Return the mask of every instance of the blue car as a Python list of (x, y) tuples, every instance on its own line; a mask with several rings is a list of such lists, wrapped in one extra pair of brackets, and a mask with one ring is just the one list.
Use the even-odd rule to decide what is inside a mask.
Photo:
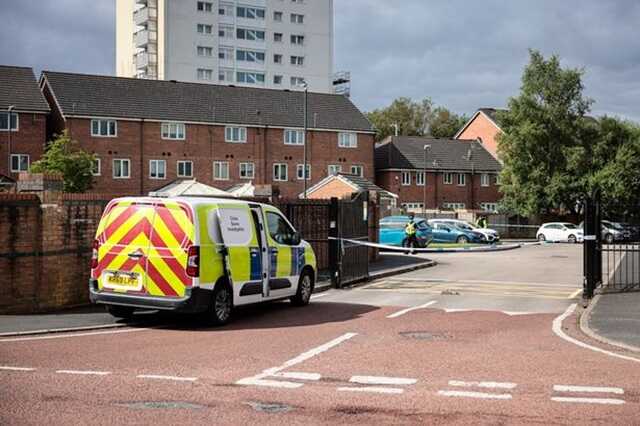
[(486, 237), (480, 232), (462, 228), (448, 223), (436, 222), (428, 222), (428, 224), (432, 229), (434, 243), (435, 242), (464, 244), (469, 243), (486, 243), (487, 241)]
[[(379, 243), (387, 245), (402, 246), (405, 238), (405, 226), (410, 220), (409, 216), (389, 216), (380, 220), (379, 225)], [(416, 238), (418, 241), (420, 247), (425, 247), (427, 243), (432, 237), (432, 229), (425, 219), (418, 218), (414, 218), (414, 222), (416, 223)]]

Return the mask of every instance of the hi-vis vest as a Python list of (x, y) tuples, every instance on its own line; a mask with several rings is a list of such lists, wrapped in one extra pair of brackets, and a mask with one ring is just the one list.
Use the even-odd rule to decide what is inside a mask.
[(405, 231), (406, 235), (414, 235), (416, 232), (415, 225), (413, 221), (410, 221), (405, 227)]

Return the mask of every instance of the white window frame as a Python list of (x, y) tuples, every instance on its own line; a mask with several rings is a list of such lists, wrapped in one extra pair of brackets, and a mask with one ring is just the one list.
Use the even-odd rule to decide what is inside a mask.
[(411, 172), (406, 171), (402, 171), (404, 172), (401, 172), (401, 185), (404, 186), (410, 186), (412, 181), (411, 176)]
[(198, 57), (204, 57), (209, 58), (213, 57), (213, 47), (209, 46), (203, 46), (200, 45), (196, 46), (196, 52)]
[(204, 81), (212, 81), (213, 79), (213, 69), (203, 68), (198, 68), (197, 71), (197, 80)]
[(282, 85), (283, 77), (282, 75), (274, 75), (273, 84), (276, 85), (280, 86)]
[[(239, 178), (242, 179), (254, 179), (255, 177), (255, 163), (253, 162), (240, 162), (239, 165)], [(247, 173), (250, 171), (252, 173)]]
[[(178, 160), (176, 164), (176, 176), (179, 178), (189, 178), (193, 177), (193, 171), (194, 166), (193, 165), (193, 161), (189, 160)], [(190, 165), (190, 174), (180, 173), (180, 165), (183, 165), (183, 171), (185, 168), (186, 163)]]
[[(247, 139), (247, 128), (239, 126), (225, 126), (225, 142), (232, 143), (246, 143)], [(234, 134), (237, 129), (237, 138), (235, 137), (236, 135)]]
[(304, 131), (299, 129), (285, 129), (283, 133), (283, 140), (285, 145), (302, 146), (305, 144), (304, 137)]
[(212, 36), (213, 34), (213, 26), (214, 25), (210, 24), (197, 23), (196, 26), (196, 30), (197, 34), (198, 34), (206, 36)]
[(456, 180), (457, 186), (466, 186), (466, 174), (462, 173), (457, 173), (457, 177)]
[(233, 69), (224, 68), (220, 68), (218, 71), (218, 81), (233, 82), (234, 80), (234, 75), (235, 73)]
[(327, 172), (329, 176), (333, 175), (337, 175), (337, 174), (342, 172), (342, 165), (340, 165), (330, 164), (329, 166), (328, 164)]
[[(260, 85), (264, 85), (266, 81), (266, 74), (262, 72), (250, 71), (236, 71), (236, 81), (240, 83), (247, 84)], [(241, 75), (243, 76), (241, 79)]]
[(360, 177), (364, 177), (364, 166), (362, 165), (352, 165), (350, 169), (352, 175), (355, 175)]
[[(130, 179), (131, 177), (131, 160), (126, 158), (114, 158), (112, 161), (112, 178), (115, 179)], [(118, 176), (115, 175), (116, 168), (115, 164), (118, 162), (122, 163), (120, 168), (122, 172), (122, 164), (127, 164), (127, 171), (128, 173), (126, 175)]]
[(234, 48), (229, 46), (219, 46), (218, 49), (218, 59), (221, 61), (233, 61), (234, 59)]
[(453, 183), (453, 173), (449, 172), (445, 172), (444, 174), (443, 172), (443, 184), (448, 185), (452, 185)]
[[(26, 172), (29, 170), (30, 166), (30, 155), (26, 154), (11, 154), (10, 159), (10, 169), (12, 173)], [(21, 169), (21, 163), (22, 163), (21, 159), (25, 158), (26, 157), (27, 162), (27, 166), (25, 170)], [(14, 168), (14, 158), (18, 158), (18, 169)]]
[(281, 11), (274, 11), (273, 14), (273, 21), (276, 22), (282, 22), (283, 20), (284, 13)]
[(300, 67), (304, 66), (304, 56), (295, 55), (291, 55), (290, 58), (290, 65), (293, 66)]
[(424, 171), (420, 171), (416, 172), (416, 185), (419, 186), (425, 186), (425, 177), (426, 175)]
[(273, 60), (274, 64), (282, 65), (283, 64), (282, 59), (283, 61), (283, 55), (281, 54), (274, 54)]
[[(229, 174), (230, 176), (229, 169), (229, 162), (227, 161), (214, 161), (213, 164), (213, 179), (216, 180), (223, 181), (227, 181), (230, 179)], [(218, 177), (216, 177), (216, 166), (218, 166), (218, 171), (220, 172)], [(223, 171), (226, 170), (226, 176), (225, 178)]]
[(290, 41), (292, 45), (300, 46), (304, 46), (305, 37), (304, 35), (296, 34), (291, 34), (290, 37)]
[[(297, 180), (304, 180), (302, 175), (303, 171), (303, 168), (304, 164), (297, 164), (296, 168), (296, 172)], [(307, 173), (306, 180), (311, 180), (311, 164), (307, 163), (306, 165), (306, 169)]]
[(274, 37), (273, 42), (276, 43), (282, 43), (283, 41), (283, 37), (284, 37), (283, 33), (274, 33)]
[[(264, 7), (250, 6), (246, 6), (236, 6), (236, 17), (242, 19), (265, 20), (266, 16), (266, 10)], [(240, 10), (243, 10), (244, 17), (240, 15)], [(262, 12), (262, 17), (257, 13), (260, 11)]]
[[(166, 160), (153, 159), (149, 161), (149, 178), (155, 180), (165, 180), (167, 176), (167, 171)], [(162, 165), (162, 174), (159, 172)], [(153, 171), (155, 165), (155, 177)]]
[[(161, 125), (161, 138), (165, 140), (186, 140), (186, 127), (185, 123), (177, 122), (163, 122)], [(175, 137), (172, 137), (172, 129), (175, 125)]]
[[(260, 42), (264, 42), (266, 37), (266, 33), (264, 30), (260, 30), (247, 28), (236, 27), (236, 39)], [(243, 33), (242, 37), (238, 36)], [(259, 37), (260, 34), (263, 37)]]
[(218, 35), (219, 39), (223, 40), (226, 39), (235, 39), (235, 30), (233, 26), (229, 25), (222, 24), (218, 26)]
[(481, 186), (484, 187), (489, 187), (490, 185), (490, 178), (488, 173), (482, 173), (481, 176)]
[(353, 149), (358, 147), (358, 137), (357, 133), (353, 132), (339, 132), (338, 135), (338, 148), (349, 148)]
[(96, 168), (97, 170), (98, 171), (94, 172), (94, 168), (92, 163), (92, 167), (91, 172), (92, 176), (101, 176), (101, 159), (99, 158), (94, 158), (94, 164), (98, 165), (97, 166)]
[(401, 206), (402, 207), (407, 210), (413, 210), (422, 209), (423, 207), (423, 203), (421, 202), (408, 202), (406, 203), (402, 203)]
[(304, 24), (304, 15), (302, 14), (291, 13), (290, 16), (290, 22), (293, 24), (297, 24), (301, 25)]
[(483, 211), (488, 212), (496, 213), (498, 209), (498, 203), (490, 202), (483, 202), (479, 204), (481, 205), (480, 206)]
[[(115, 138), (118, 134), (118, 126), (117, 120), (107, 119), (102, 119), (98, 118), (96, 119), (92, 119), (90, 124), (91, 128), (91, 136), (94, 137)], [(105, 135), (101, 134), (102, 124), (103, 122), (106, 123), (107, 134)], [(98, 133), (94, 133), (94, 123), (97, 123), (98, 127)], [(110, 131), (112, 122), (113, 126), (114, 133), (112, 135)]]
[[(5, 129), (4, 127), (0, 128), (0, 131), (9, 131), (10, 127), (12, 132), (16, 132), (19, 131), (19, 115), (20, 114), (12, 112), (9, 116), (9, 111), (2, 111), (4, 112), (0, 112), (1, 115), (6, 116), (7, 122), (7, 126)], [(11, 126), (11, 118), (14, 117), (16, 126), (14, 127)]]
[[(234, 17), (235, 15), (235, 5), (232, 3), (228, 3), (220, 2), (219, 6), (218, 7), (218, 15), (221, 16), (230, 17)], [(224, 11), (224, 14), (219, 12)]]
[[(284, 182), (288, 181), (288, 164), (284, 163), (274, 163), (273, 166), (273, 181), (280, 182)], [(284, 179), (282, 179), (280, 175), (276, 172), (278, 170), (282, 168), (284, 168)]]
[(443, 209), (458, 210), (463, 210), (467, 209), (465, 203), (457, 202), (447, 202), (443, 203)]
[[(213, 13), (213, 2), (207, 1), (199, 1), (198, 0), (196, 9), (198, 12)], [(200, 9), (200, 5), (202, 5), (202, 9)]]

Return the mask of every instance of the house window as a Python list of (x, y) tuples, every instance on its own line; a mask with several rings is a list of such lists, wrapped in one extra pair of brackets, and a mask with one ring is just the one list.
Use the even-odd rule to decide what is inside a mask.
[(357, 148), (357, 134), (355, 133), (339, 133), (338, 136), (338, 146), (342, 148)]
[(203, 57), (212, 57), (213, 55), (213, 48), (208, 46), (197, 46), (197, 55)]
[(237, 28), (236, 35), (237, 39), (255, 41), (265, 41), (265, 32), (260, 30), (249, 29), (241, 28)]
[(182, 160), (184, 161), (177, 161), (177, 177), (182, 178), (186, 178), (193, 177), (193, 163), (192, 161), (188, 161)]
[(264, 20), (265, 16), (265, 8), (250, 7), (240, 6), (236, 8), (237, 13), (237, 17), (248, 19), (259, 19)]
[(501, 176), (500, 174), (496, 174), (496, 176), (495, 181), (496, 185), (500, 185), (501, 183)]
[[(9, 130), (9, 113), (7, 112), (1, 112), (0, 115), (0, 130), (5, 131)], [(12, 113), (11, 114), (11, 130), (13, 131), (17, 131), (18, 129), (18, 114)]]
[(481, 174), (481, 186), (486, 187), (488, 187), (490, 184), (489, 174), (485, 173)]
[(279, 43), (283, 41), (283, 34), (281, 33), (274, 33), (274, 42), (275, 42)]
[(236, 59), (239, 61), (251, 62), (264, 63), (265, 57), (265, 53), (260, 51), (240, 50), (236, 50)]
[(220, 161), (215, 161), (213, 164), (213, 176), (214, 180), (229, 180), (229, 163), (225, 161), (226, 162)]
[(184, 123), (162, 123), (161, 130), (161, 135), (162, 139), (180, 140), (184, 140), (186, 132)]
[(403, 186), (407, 186), (411, 185), (411, 173), (409, 172), (402, 172), (401, 177), (401, 181)]
[(285, 129), (284, 134), (284, 141), (285, 145), (304, 145), (304, 131), (301, 130)]
[(218, 58), (221, 60), (232, 61), (233, 59), (233, 55), (234, 49), (231, 47), (224, 47), (220, 46), (218, 52)]
[(283, 80), (283, 76), (281, 75), (274, 75), (274, 80), (273, 78), (274, 85), (281, 85)]
[(113, 159), (113, 172), (112, 174), (114, 179), (126, 179), (130, 178), (130, 159)]
[(462, 173), (458, 173), (460, 174), (457, 174), (457, 185), (460, 186), (465, 186), (466, 184), (466, 175)]
[(329, 165), (328, 168), (328, 175), (336, 175), (342, 171), (342, 166), (340, 165)]
[[(303, 164), (298, 164), (297, 167), (297, 179), (300, 180), (307, 179), (305, 180), (310, 180), (311, 176), (311, 171), (310, 164), (306, 164), (305, 168)], [(306, 177), (303, 177), (303, 169), (306, 169), (306, 173), (304, 173)]]
[(91, 120), (91, 135), (98, 137), (117, 137), (117, 122), (114, 120), (99, 119)]
[(218, 80), (220, 81), (233, 82), (234, 71), (231, 69), (224, 69), (220, 68), (218, 72)]
[(274, 63), (278, 64), (282, 64), (282, 58), (283, 58), (282, 54), (274, 54)]
[(208, 81), (212, 80), (213, 76), (213, 70), (211, 69), (198, 68), (197, 71), (197, 79), (200, 80)]
[(197, 10), (201, 12), (212, 12), (213, 10), (213, 3), (211, 2), (198, 1), (197, 4)]
[(497, 213), (498, 209), (498, 204), (496, 203), (488, 203), (482, 202), (484, 203), (480, 203), (480, 206), (483, 211), (494, 213)]
[(446, 184), (452, 184), (453, 182), (453, 173), (444, 173), (443, 176), (443, 183)]
[(273, 165), (273, 180), (276, 181), (287, 181), (288, 179), (288, 175), (287, 164), (282, 163), (278, 163)]
[(276, 22), (282, 22), (283, 16), (283, 12), (279, 11), (274, 11), (273, 16), (273, 20)]
[(28, 171), (30, 163), (30, 159), (29, 155), (21, 154), (11, 154), (11, 172), (24, 172)]
[(304, 43), (304, 36), (302, 35), (291, 35), (290, 38), (291, 44), (298, 45), (303, 45)]
[(234, 37), (234, 27), (226, 25), (220, 25), (219, 28), (218, 32), (219, 38), (224, 39), (233, 39)]
[(243, 162), (239, 163), (239, 175), (241, 179), (253, 179), (255, 175), (255, 167), (253, 162)]
[(443, 203), (443, 209), (454, 210), (464, 210), (465, 208), (465, 203), (451, 202), (447, 202)]
[(233, 4), (221, 3), (220, 2), (218, 10), (218, 14), (224, 16), (233, 17), (234, 15), (234, 8), (235, 8)]
[(351, 173), (352, 175), (356, 175), (362, 177), (364, 176), (364, 167), (360, 165), (352, 165), (351, 168)]
[(304, 15), (300, 14), (293, 14), (292, 12), (290, 19), (291, 23), (298, 24), (303, 24), (304, 22)]
[(259, 85), (264, 84), (265, 80), (265, 73), (248, 72), (240, 71), (236, 73), (237, 82), (242, 83), (251, 84), (255, 84)]
[(213, 25), (207, 24), (197, 24), (197, 32), (198, 34), (207, 35), (212, 35), (213, 31)]
[(424, 186), (425, 184), (425, 173), (423, 172), (417, 172), (416, 175), (416, 185), (419, 186)]
[(101, 174), (101, 160), (98, 158), (94, 158), (93, 162), (92, 163), (92, 167), (91, 172), (93, 176), (100, 176)]
[(246, 143), (246, 127), (225, 127), (225, 141), (235, 143)]
[(304, 2), (304, 0), (291, 0), (291, 3), (299, 4), (303, 4)]
[(406, 203), (402, 203), (401, 205), (404, 209), (409, 211), (421, 209), (423, 208), (423, 203), (415, 202), (408, 202)]
[(149, 177), (152, 179), (166, 179), (166, 160), (149, 160)]
[(291, 65), (298, 66), (303, 66), (304, 64), (304, 57), (302, 56), (292, 56), (291, 55), (290, 60)]
[(290, 79), (290, 83), (292, 87), (298, 87), (302, 86), (305, 82), (304, 78), (302, 77), (291, 77)]

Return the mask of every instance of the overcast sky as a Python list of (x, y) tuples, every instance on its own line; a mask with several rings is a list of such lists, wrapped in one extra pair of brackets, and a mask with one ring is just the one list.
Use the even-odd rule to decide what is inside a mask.
[[(528, 59), (528, 48), (538, 49), (546, 55), (559, 54), (565, 66), (585, 68), (586, 94), (595, 99), (594, 113), (618, 115), (640, 121), (640, 0), (445, 0), (335, 0), (335, 68), (352, 72), (352, 100), (365, 111), (388, 105), (395, 97), (404, 96), (419, 99), (429, 95), (435, 103), (468, 115), (480, 107), (504, 107), (509, 96), (517, 95), (522, 69)], [(0, 63), (31, 66), (38, 72), (42, 69), (109, 74), (114, 73), (114, 10), (115, 0), (2, 0), (0, 6)]]

